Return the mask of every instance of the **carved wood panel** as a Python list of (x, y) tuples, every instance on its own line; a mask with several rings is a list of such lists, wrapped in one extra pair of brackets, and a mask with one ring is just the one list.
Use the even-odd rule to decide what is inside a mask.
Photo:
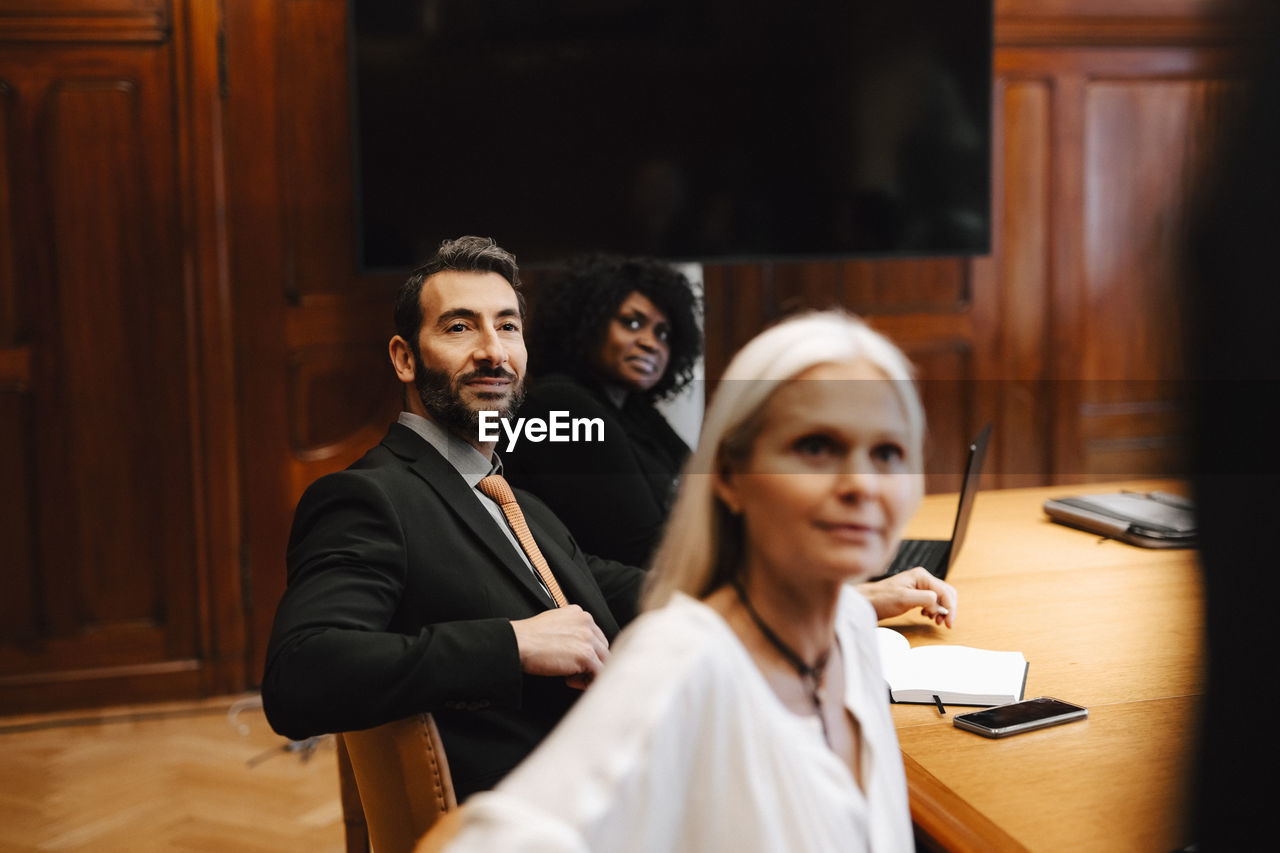
[(274, 610), (285, 584), (284, 555), (293, 509), (306, 486), (323, 474), (347, 466), (377, 441), (400, 408), (399, 385), (390, 373), (386, 345), (392, 333), (391, 308), (397, 278), (358, 275), (354, 267), (355, 228), (351, 163), (346, 4), (340, 0), (287, 0), (277, 4), (228, 3), (226, 21), (229, 89), (238, 106), (229, 125), (229, 147), (236, 161), (228, 176), (230, 196), (250, 201), (232, 223), (233, 291), (240, 324), (239, 369), (243, 433), (254, 438), (242, 447), (246, 528), (244, 553), (250, 591), (249, 664), (255, 678), (260, 674)]
[(974, 374), (974, 328), (970, 317), (971, 289), (967, 263), (959, 258), (942, 259), (826, 261), (709, 266), (704, 269), (706, 301), (707, 376), (712, 388), (736, 350), (771, 323), (792, 313), (815, 309), (842, 308), (864, 315), (869, 322), (901, 345), (916, 366), (929, 423), (927, 488), (932, 492), (958, 489), (968, 442), (976, 433), (986, 404), (977, 393), (981, 388), (970, 381)]
[(276, 46), (281, 64), (280, 109), (299, 120), (281, 123), (278, 179), (284, 206), (282, 228), (285, 235), (285, 294), (292, 304), (302, 303), (308, 294), (350, 291), (354, 278), (355, 231), (347, 45), (345, 5), (328, 0), (286, 0), (279, 4), (282, 28)]
[(167, 51), (149, 50), (106, 58), (98, 51), (31, 55), (21, 71), (4, 69), (20, 102), (21, 124), (16, 128), (42, 156), (11, 163), (27, 222), (47, 224), (24, 261), (20, 290), (29, 309), (31, 372), (16, 421), (32, 423), (3, 449), (30, 464), (19, 495), (5, 501), (25, 504), (33, 537), (25, 565), (10, 564), (9, 572), (26, 575), (24, 605), (34, 616), (38, 632), (27, 652), (0, 655), (5, 686), (21, 687), (24, 675), (90, 667), (134, 666), (195, 657), (193, 543), (183, 534), (193, 513), (189, 367), (192, 354), (184, 328), (187, 307), (177, 250), (174, 129), (172, 123), (171, 57)]
[[(220, 490), (202, 488), (208, 426), (199, 422), (202, 369), (196, 263), (187, 169), (205, 146), (184, 143), (183, 51), (166, 42), (167, 4), (86, 2), (31, 10), (12, 2), (0, 7), (0, 307), (0, 523), (5, 545), (0, 581), (6, 591), (0, 628), (0, 710), (15, 710), (194, 694), (217, 678), (206, 664), (217, 653), (205, 598), (211, 589), (202, 502)], [(57, 21), (42, 17), (53, 10), (66, 15)]]
[(974, 366), (979, 395), (987, 401), (984, 410), (992, 413), (996, 439), (989, 454), (989, 470), (996, 472), (995, 483), (1007, 487), (1044, 484), (1051, 475), (1051, 422), (1054, 398), (1047, 380), (1054, 356), (1050, 345), (1052, 276), (1053, 120), (1054, 87), (1050, 77), (996, 80), (993, 101), (993, 171), (998, 177), (993, 187), (993, 255), (974, 261), (974, 324), (982, 331)]
[[(1004, 319), (1000, 357), (1024, 381), (1032, 378), (1021, 365), (1040, 364), (1043, 406), (1025, 409), (1020, 422), (1052, 482), (1067, 482), (1105, 477), (1182, 474), (1181, 371), (1180, 254), (1190, 191), (1208, 150), (1223, 125), (1223, 108), (1232, 96), (1232, 54), (1219, 48), (1144, 46), (1123, 49), (1006, 49), (997, 53), (1000, 171), (997, 202), (998, 240), (990, 280)], [(1005, 414), (1021, 392), (1007, 387)], [(1035, 460), (1003, 460), (1018, 469)]]
[(1087, 19), (1146, 18), (1169, 20), (1219, 17), (1240, 12), (1245, 5), (1237, 0), (1123, 0), (1119, 2), (1115, 0), (995, 0), (995, 9), (998, 20), (1024, 17), (1054, 19)]
[(1210, 145), (1222, 124), (1221, 106), (1230, 98), (1235, 85), (1222, 79), (1202, 77), (1143, 80), (1099, 77), (1090, 81), (1085, 90), (1085, 217), (1083, 298), (1088, 304), (1087, 350), (1081, 373), (1086, 380), (1081, 404), (1087, 473), (1124, 475), (1186, 470), (1182, 461), (1183, 337), (1184, 319), (1180, 306), (1182, 258), (1193, 183), (1207, 161)]

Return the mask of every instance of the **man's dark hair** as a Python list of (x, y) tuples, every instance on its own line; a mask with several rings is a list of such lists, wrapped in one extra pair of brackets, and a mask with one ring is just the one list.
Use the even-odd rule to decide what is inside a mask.
[(509, 282), (516, 294), (522, 320), (525, 313), (525, 300), (521, 288), (518, 266), (514, 255), (502, 248), (491, 238), (465, 236), (452, 240), (444, 240), (431, 258), (413, 271), (397, 293), (394, 314), (396, 333), (408, 342), (417, 362), (418, 358), (417, 346), (419, 330), (423, 320), (420, 299), (421, 290), (426, 279), (437, 273), (445, 271), (474, 272), (495, 272)]
[(633, 292), (641, 293), (666, 315), (671, 325), (670, 360), (662, 378), (644, 394), (654, 400), (673, 396), (692, 380), (694, 367), (702, 349), (702, 335), (698, 323), (699, 301), (686, 277), (669, 264), (653, 259), (594, 255), (575, 259), (563, 267), (539, 292), (527, 337), (531, 364), (540, 376), (559, 371), (587, 381), (594, 377), (593, 358), (607, 336), (609, 324), (624, 301)]

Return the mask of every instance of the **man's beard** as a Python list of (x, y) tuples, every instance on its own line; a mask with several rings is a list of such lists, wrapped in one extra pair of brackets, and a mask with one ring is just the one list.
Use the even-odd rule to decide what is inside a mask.
[[(480, 410), (495, 410), (501, 418), (507, 418), (519, 408), (525, 398), (524, 384), (509, 371), (499, 367), (481, 368), (461, 376), (453, 383), (446, 372), (423, 366), (419, 357), (415, 378), (415, 386), (425, 410), (438, 424), (469, 440), (478, 437)], [(472, 410), (462, 399), (462, 386), (477, 378), (503, 378), (512, 382), (507, 393), (481, 393), (477, 395), (481, 408)], [(497, 406), (498, 398), (505, 398), (505, 402)], [(493, 400), (494, 406), (483, 406)]]

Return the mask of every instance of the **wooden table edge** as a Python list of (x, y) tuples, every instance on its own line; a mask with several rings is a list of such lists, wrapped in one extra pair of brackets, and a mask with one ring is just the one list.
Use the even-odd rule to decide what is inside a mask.
[(911, 817), (919, 846), (925, 850), (953, 853), (989, 853), (994, 850), (1026, 853), (1026, 848), (987, 817), (961, 798), (915, 760), (904, 752), (902, 756), (906, 775)]

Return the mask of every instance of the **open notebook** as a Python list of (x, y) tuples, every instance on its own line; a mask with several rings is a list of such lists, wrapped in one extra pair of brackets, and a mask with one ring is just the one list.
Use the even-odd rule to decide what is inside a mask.
[(889, 628), (881, 627), (876, 630), (882, 666), (893, 702), (933, 704), (935, 695), (944, 704), (989, 706), (1022, 700), (1029, 665), (1022, 653), (1015, 651), (994, 651), (956, 645), (932, 645), (913, 648), (902, 634)]

